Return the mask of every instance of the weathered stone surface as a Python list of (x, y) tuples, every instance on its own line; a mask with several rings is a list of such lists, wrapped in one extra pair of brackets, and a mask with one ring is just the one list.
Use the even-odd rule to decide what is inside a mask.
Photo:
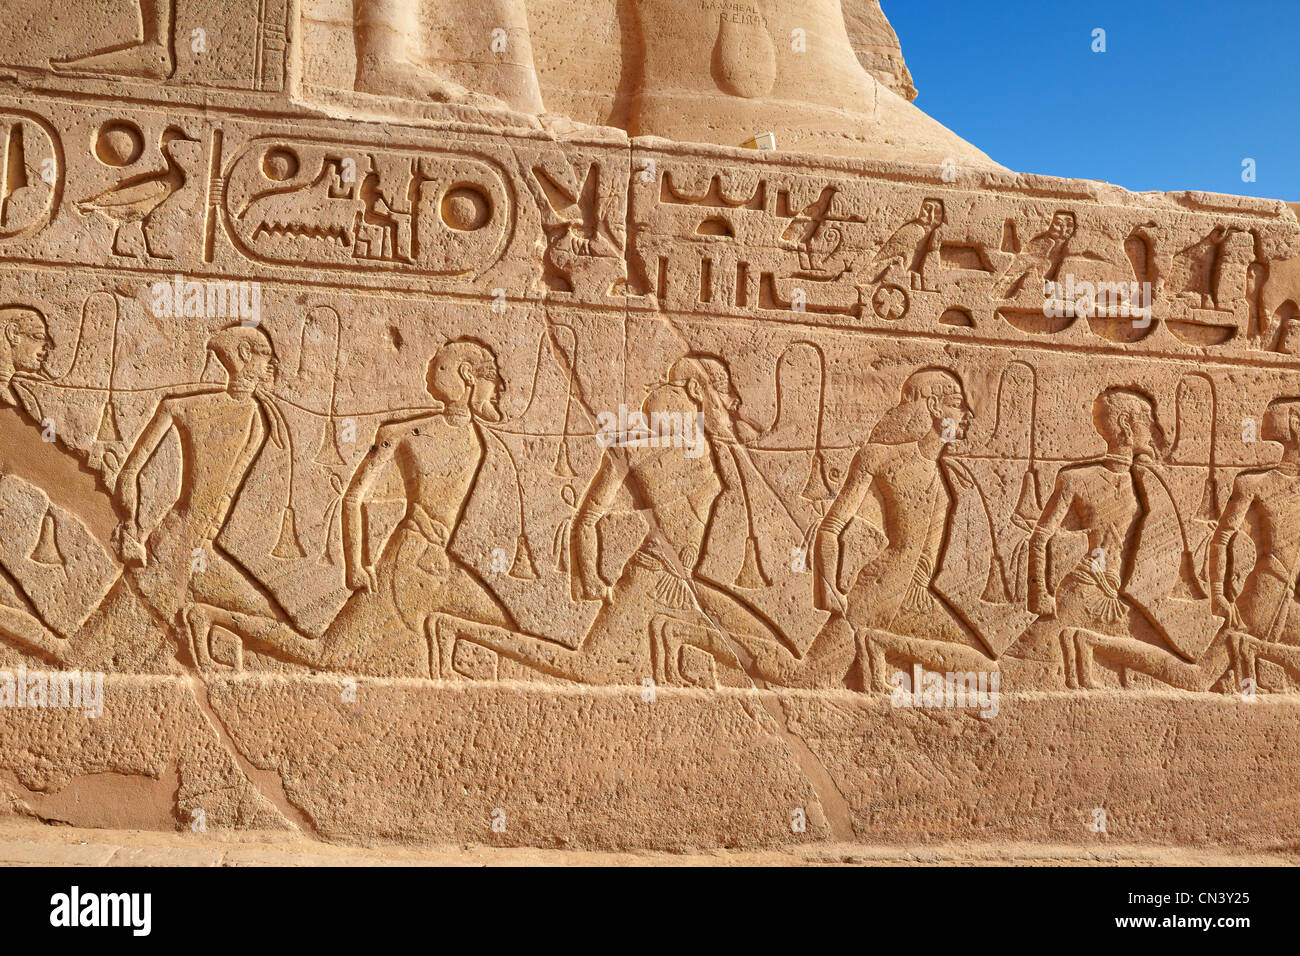
[(1266, 852), (1294, 847), (1291, 734), (1299, 673), (1300, 229), (1294, 203), (1192, 192), (1158, 194), (1008, 171), (919, 111), (898, 43), (876, 2), (591, 0), (578, 31), (569, 0), (448, 4), (403, 0), (140, 2), (24, 9), (0, 47), (0, 769), (7, 813), (82, 826), (296, 831), (314, 838), (622, 850), (940, 843), (1211, 846)]

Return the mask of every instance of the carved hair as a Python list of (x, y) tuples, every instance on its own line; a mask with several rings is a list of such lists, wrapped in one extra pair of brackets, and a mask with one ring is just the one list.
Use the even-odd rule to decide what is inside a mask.
[(716, 354), (699, 351), (691, 351), (674, 363), (669, 372), (669, 384), (684, 385), (693, 381), (703, 386), (707, 386), (717, 393), (725, 396), (730, 393), (731, 383), (730, 372), (725, 360)]
[[(1266, 408), (1265, 413), (1265, 417), (1274, 415), (1285, 410), (1293, 410), (1300, 413), (1300, 397), (1281, 397), (1270, 402)], [(1290, 433), (1289, 437), (1293, 439), (1300, 438), (1300, 434), (1296, 430), (1288, 428)]]
[(7, 328), (10, 324), (28, 322), (38, 326), (43, 333), (47, 330), (47, 322), (43, 313), (39, 310), (30, 306), (13, 304), (0, 307), (0, 329)]
[(485, 379), (500, 379), (500, 372), (495, 354), (487, 344), (478, 338), (470, 336), (463, 336), (447, 342), (438, 349), (430, 360), (427, 371), (431, 371), (437, 366), (458, 366), (463, 362), (469, 364), (478, 378)]
[(1143, 419), (1149, 423), (1152, 442), (1151, 450), (1157, 458), (1164, 458), (1170, 450), (1170, 442), (1160, 424), (1154, 398), (1141, 390), (1119, 386), (1104, 389), (1094, 401), (1093, 410), (1094, 427), (1105, 437), (1106, 432), (1104, 423), (1116, 425), (1122, 415)]
[(883, 414), (870, 436), (870, 443), (894, 445), (913, 443), (921, 440), (934, 429), (934, 419), (926, 403), (930, 397), (962, 396), (964, 391), (961, 379), (952, 371), (936, 367), (928, 367), (915, 372), (906, 379), (901, 390), (901, 403)]
[(239, 350), (242, 345), (249, 345), (260, 340), (274, 353), (274, 345), (268, 333), (259, 326), (248, 326), (240, 324), (222, 329), (209, 338), (207, 347), (215, 356), (228, 373), (233, 373), (240, 364)]

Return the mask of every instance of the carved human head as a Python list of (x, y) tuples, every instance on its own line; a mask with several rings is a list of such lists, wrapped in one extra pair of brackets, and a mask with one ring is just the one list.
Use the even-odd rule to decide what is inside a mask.
[(741, 407), (741, 397), (733, 385), (728, 365), (724, 359), (712, 353), (693, 351), (674, 362), (669, 372), (669, 384), (683, 390), (697, 409), (703, 414), (706, 427), (714, 431), (731, 428)]
[(1144, 454), (1157, 459), (1163, 458), (1169, 450), (1169, 442), (1158, 418), (1154, 398), (1139, 390), (1125, 387), (1110, 387), (1100, 393), (1094, 401), (1093, 412), (1094, 427), (1105, 441), (1110, 451), (1132, 451), (1134, 455)]
[(1283, 397), (1270, 402), (1263, 417), (1261, 436), (1265, 441), (1275, 441), (1287, 446), (1300, 444), (1300, 398), (1292, 397)]
[(45, 318), (41, 312), (29, 306), (11, 305), (0, 308), (0, 349), (8, 358), (14, 370), (26, 372), (38, 372), (42, 370), (51, 348), (51, 343)]
[(952, 371), (936, 367), (927, 367), (912, 373), (902, 385), (899, 404), (885, 413), (872, 431), (870, 442), (886, 444), (902, 444), (918, 442), (932, 434), (937, 434), (947, 442), (964, 438), (972, 416), (967, 404), (961, 379)]
[(277, 366), (275, 350), (269, 335), (259, 326), (241, 324), (223, 329), (212, 335), (208, 341), (208, 349), (227, 372), (229, 386), (234, 387), (255, 387), (272, 383), (275, 378)]
[(1073, 213), (1061, 211), (1053, 215), (1048, 232), (1049, 237), (1059, 240), (1067, 240), (1073, 236), (1077, 229), (1077, 220)]
[(432, 397), (448, 406), (466, 408), (481, 419), (492, 422), (499, 422), (502, 416), (499, 405), (500, 393), (504, 386), (495, 355), (485, 343), (471, 337), (463, 337), (448, 342), (438, 349), (428, 364), (426, 375), (426, 387)]

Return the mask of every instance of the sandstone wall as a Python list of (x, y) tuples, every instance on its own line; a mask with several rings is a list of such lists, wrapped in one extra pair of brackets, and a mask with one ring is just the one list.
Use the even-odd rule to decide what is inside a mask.
[[(296, 827), (337, 839), (464, 840), (599, 847), (747, 846), (795, 840), (1141, 842), (1287, 848), (1294, 773), (1300, 424), (1300, 223), (1285, 202), (1196, 193), (1134, 194), (1103, 184), (1015, 174), (922, 135), (917, 149), (839, 157), (627, 135), (614, 90), (574, 79), (622, 63), (633, 31), (618, 11), (592, 5), (598, 42), (570, 69), (554, 9), (529, 9), (539, 85), (513, 59), (493, 97), (568, 97), (570, 121), (445, 87), (419, 101), (361, 90), (349, 3), (180, 2), (160, 43), (131, 42), (132, 11), (28, 12), (0, 51), (0, 665), (18, 681), (0, 682), (0, 756), (12, 811), (91, 825)], [(32, 702), (45, 673), (104, 674), (101, 716)], [(116, 31), (129, 39), (104, 53), (85, 46)]]

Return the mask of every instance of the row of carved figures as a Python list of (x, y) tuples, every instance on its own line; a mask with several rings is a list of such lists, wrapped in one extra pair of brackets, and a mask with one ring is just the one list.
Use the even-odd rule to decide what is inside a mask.
[[(47, 514), (30, 554), (0, 557), (9, 596), (0, 610), (0, 634), (26, 651), (74, 661), (79, 637), (100, 604), (132, 596), (177, 637), (182, 658), (201, 667), (239, 666), (245, 650), (318, 669), (451, 676), (496, 672), (502, 660), (521, 670), (589, 683), (754, 682), (772, 686), (884, 688), (891, 668), (910, 663), (947, 673), (1036, 666), (1070, 688), (1098, 684), (1098, 661), (1127, 678), (1137, 673), (1185, 690), (1234, 689), (1270, 670), (1284, 689), (1300, 671), (1300, 615), (1295, 597), (1300, 557), (1300, 398), (1279, 398), (1262, 409), (1261, 439), (1282, 444), (1278, 465), (1239, 474), (1203, 557), (1170, 483), (1168, 441), (1150, 394), (1129, 385), (1099, 389), (1091, 415), (1107, 454), (1061, 467), (1041, 512), (1024, 520), (1025, 537), (1013, 559), (1021, 585), (992, 594), (949, 570), (974, 549), (996, 550), (994, 530), (979, 542), (956, 533), (956, 513), (978, 488), (970, 463), (949, 452), (966, 438), (972, 417), (963, 380), (949, 367), (914, 370), (857, 451), (823, 515), (806, 530), (806, 555), (820, 628), (805, 642), (790, 638), (756, 598), (772, 581), (757, 552), (756, 527), (745, 483), (756, 434), (745, 420), (727, 360), (686, 348), (640, 406), (646, 420), (694, 422), (687, 442), (602, 441), (601, 461), (580, 499), (562, 545), (575, 600), (600, 603), (589, 629), (571, 645), (526, 632), (484, 577), (452, 547), (501, 415), (502, 374), (494, 351), (473, 337), (439, 346), (426, 364), (429, 407), (380, 424), (369, 450), (337, 493), (348, 599), (326, 628), (311, 634), (225, 545), (223, 535), (259, 455), (290, 443), (288, 425), (275, 397), (277, 353), (264, 327), (236, 326), (213, 333), (206, 347), (226, 382), (177, 388), (164, 393), (137, 437), (97, 459), (102, 485), (72, 502), (85, 483), (41, 490), (87, 516), (98, 496), (108, 520), (82, 519), (93, 533), (76, 538)], [(0, 310), (0, 397), (28, 430), (43, 420), (34, 394), (52, 346), (43, 316), (33, 308)], [(602, 577), (602, 522), (627, 492), (649, 529), (611, 582)], [(147, 519), (141, 505), (140, 474), (172, 433), (180, 437), (179, 496), (159, 519)], [(386, 541), (367, 540), (364, 514), (377, 482), (391, 468), (402, 478), (403, 514)], [(846, 532), (871, 499), (878, 506), (880, 544), (851, 575), (845, 557)], [(31, 574), (63, 563), (63, 605), (81, 603), (80, 613), (44, 614)], [(1234, 570), (1235, 537), (1248, 536), (1257, 556), (1248, 574)], [(95, 538), (106, 525), (116, 559), (94, 574)], [(56, 444), (37, 441), (10, 453), (70, 457)], [(728, 545), (741, 543), (740, 573), (722, 570)], [(738, 513), (744, 526), (719, 527)], [(82, 560), (68, 559), (82, 541)]]

